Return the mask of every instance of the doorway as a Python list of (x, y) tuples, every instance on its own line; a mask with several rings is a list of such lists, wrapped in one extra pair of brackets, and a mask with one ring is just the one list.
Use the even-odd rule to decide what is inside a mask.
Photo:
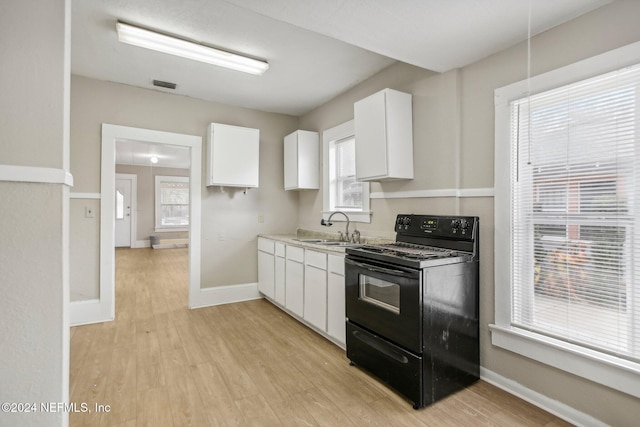
[(158, 144), (179, 146), (189, 148), (191, 169), (189, 175), (189, 188), (191, 196), (189, 202), (190, 217), (189, 234), (189, 295), (187, 304), (190, 308), (198, 305), (197, 300), (200, 293), (201, 212), (201, 165), (202, 137), (182, 134), (106, 124), (102, 124), (101, 196), (100, 219), (100, 274), (99, 307), (96, 314), (97, 321), (107, 321), (115, 319), (115, 248), (116, 186), (115, 160), (116, 144), (118, 140), (140, 141)]

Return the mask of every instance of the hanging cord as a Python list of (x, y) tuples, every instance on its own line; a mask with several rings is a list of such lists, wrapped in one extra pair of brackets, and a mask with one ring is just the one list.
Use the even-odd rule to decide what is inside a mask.
[(531, 148), (532, 142), (531, 113), (531, 43), (532, 21), (532, 6), (533, 0), (529, 0), (528, 23), (527, 51), (527, 96), (528, 118), (528, 124), (527, 122), (528, 130), (527, 134), (528, 136), (528, 155), (527, 164), (531, 166)]
[(519, 182), (520, 172), (520, 146), (521, 140), (520, 142), (521, 124), (520, 119), (521, 109), (521, 105), (517, 103), (516, 107), (517, 111), (517, 115), (516, 122), (517, 123), (516, 130), (516, 163), (515, 161), (516, 167), (516, 182)]

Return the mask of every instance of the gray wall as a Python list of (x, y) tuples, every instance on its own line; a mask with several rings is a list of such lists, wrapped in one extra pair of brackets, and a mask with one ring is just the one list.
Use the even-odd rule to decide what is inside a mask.
[[(497, 88), (526, 78), (527, 44), (523, 43), (464, 68), (437, 75), (403, 64), (396, 64), (314, 111), (300, 118), (300, 128), (319, 132), (353, 118), (353, 102), (386, 87), (412, 93), (414, 109), (414, 163), (417, 172), (413, 181), (372, 184), (371, 192), (389, 192), (426, 189), (493, 188), (494, 138), (494, 117), (493, 94)], [(485, 368), (612, 425), (636, 425), (640, 415), (640, 400), (498, 348), (492, 345), (488, 325), (494, 321), (493, 197), (460, 198), (373, 199), (370, 206), (373, 212), (371, 224), (357, 224), (364, 234), (393, 236), (392, 223), (397, 213), (469, 214), (481, 216), (481, 364)], [(538, 74), (640, 40), (640, 26), (636, 23), (640, 12), (640, 2), (619, 1), (535, 37), (532, 43), (532, 75)], [(300, 227), (323, 231), (319, 223), (322, 198), (320, 193), (301, 193), (299, 208)]]
[[(289, 116), (224, 105), (171, 94), (76, 76), (71, 78), (71, 170), (75, 179), (74, 193), (100, 193), (100, 168), (101, 124), (104, 123), (203, 136), (202, 168), (204, 176), (206, 147), (205, 133), (209, 123), (216, 122), (260, 129), (260, 188), (250, 189), (246, 195), (241, 191), (227, 188), (222, 193), (219, 187), (202, 187), (202, 223), (201, 288), (257, 282), (256, 235), (262, 233), (287, 233), (296, 232), (298, 193), (283, 191), (283, 137), (297, 129), (297, 118)], [(99, 289), (98, 274), (95, 267), (88, 269), (87, 265), (98, 266), (98, 245), (99, 209), (89, 226), (84, 219), (71, 228), (71, 249), (72, 295), (82, 294), (84, 299), (97, 298)], [(71, 204), (71, 218), (81, 218), (84, 214), (84, 203), (94, 203), (90, 199)], [(88, 247), (92, 262), (86, 264), (78, 248), (79, 243)], [(258, 223), (258, 214), (264, 215), (264, 223)]]
[[(0, 402), (63, 402), (68, 399), (69, 371), (69, 331), (68, 316), (69, 294), (68, 269), (68, 187), (58, 182), (49, 183), (42, 177), (40, 168), (53, 168), (62, 173), (69, 165), (69, 143), (68, 136), (69, 114), (68, 94), (69, 86), (69, 2), (64, 0), (42, 0), (38, 1), (2, 3), (0, 17), (0, 51), (3, 57), (0, 72), (0, 166), (2, 172), (0, 182), (0, 243), (0, 289), (2, 293), (0, 300)], [(67, 424), (68, 414), (61, 411), (49, 413), (38, 411), (34, 413), (0, 413), (0, 424), (20, 426), (62, 426)], [(14, 182), (6, 171), (7, 166), (21, 167), (29, 182)]]

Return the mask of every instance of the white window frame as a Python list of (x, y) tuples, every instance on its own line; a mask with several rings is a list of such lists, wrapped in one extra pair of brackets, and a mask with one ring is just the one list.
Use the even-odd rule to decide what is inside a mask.
[(609, 72), (640, 62), (640, 41), (574, 64), (495, 90), (495, 252), (495, 323), (490, 325), (492, 344), (573, 374), (640, 398), (640, 363), (635, 362), (524, 330), (511, 325), (512, 304), (510, 255), (511, 251), (511, 207), (510, 174), (511, 141), (510, 128), (510, 102), (524, 97), (529, 93), (534, 94)]
[[(323, 143), (323, 208), (322, 217), (326, 220), (331, 214), (330, 185), (330, 146), (332, 142), (338, 141), (355, 136), (354, 119), (347, 122), (326, 130), (322, 133)], [(370, 198), (370, 185), (367, 181), (362, 183), (363, 195), (363, 203), (362, 210), (357, 211), (353, 210), (343, 210), (348, 216), (350, 221), (354, 222), (371, 223)], [(343, 216), (337, 215), (332, 218), (332, 221), (344, 221)]]
[[(173, 176), (165, 176), (157, 175), (155, 178), (155, 226), (154, 228), (156, 232), (164, 232), (185, 231), (189, 231), (189, 225), (181, 226), (165, 226), (161, 225), (161, 221), (160, 214), (161, 210), (160, 203), (160, 186), (161, 182), (172, 182), (189, 183), (189, 177)], [(191, 198), (191, 193), (188, 197)]]

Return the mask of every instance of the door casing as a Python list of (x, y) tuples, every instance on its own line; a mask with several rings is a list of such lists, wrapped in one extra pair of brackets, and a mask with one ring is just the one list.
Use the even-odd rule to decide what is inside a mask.
[(116, 141), (120, 139), (149, 142), (160, 144), (176, 145), (190, 148), (191, 165), (190, 174), (190, 217), (189, 240), (189, 288), (188, 307), (192, 308), (200, 305), (201, 292), (200, 285), (201, 224), (202, 136), (197, 136), (123, 126), (102, 123), (102, 129), (100, 234), (100, 283), (98, 307), (92, 308), (91, 319), (88, 323), (109, 321), (115, 319), (115, 246), (114, 242), (115, 198), (115, 157)]

